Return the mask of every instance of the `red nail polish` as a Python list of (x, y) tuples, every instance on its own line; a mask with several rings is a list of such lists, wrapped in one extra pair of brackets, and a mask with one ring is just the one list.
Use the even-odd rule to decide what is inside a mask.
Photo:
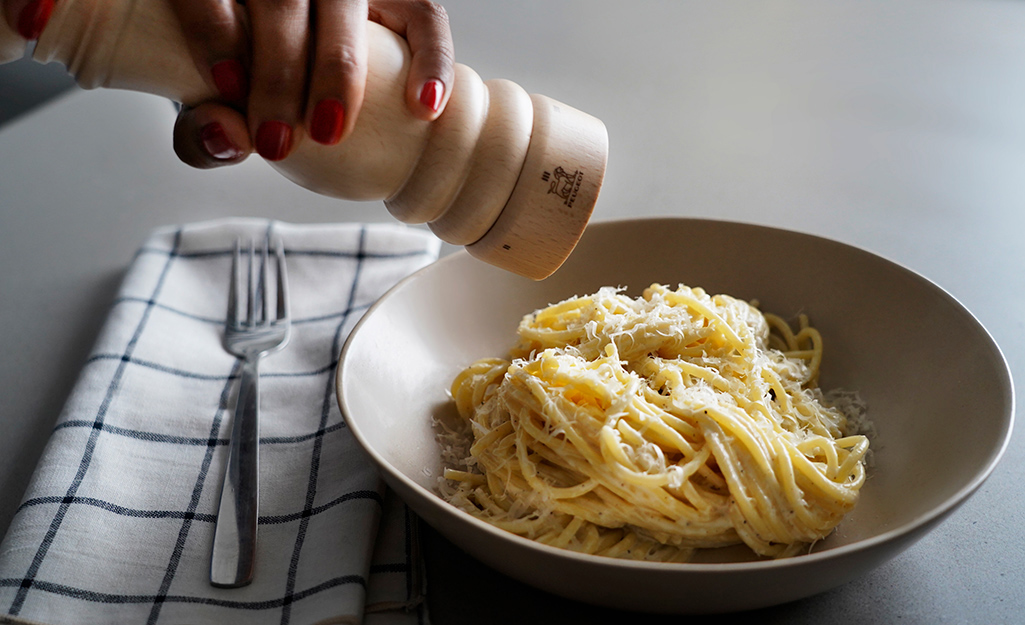
[(200, 130), (200, 137), (204, 147), (208, 154), (214, 158), (220, 160), (232, 160), (242, 156), (242, 151), (232, 143), (221, 124), (214, 122), (206, 125)]
[(243, 65), (238, 60), (230, 59), (218, 62), (211, 66), (211, 74), (215, 85), (222, 98), (230, 102), (236, 102), (244, 100), (247, 96), (248, 90), (248, 79)]
[(325, 99), (318, 102), (313, 111), (310, 129), (310, 136), (319, 143), (327, 145), (336, 144), (341, 138), (344, 120), (344, 107), (337, 99)]
[(435, 112), (438, 111), (442, 101), (444, 90), (443, 84), (438, 79), (433, 79), (426, 82), (422, 88), (420, 95), (420, 103)]
[(266, 121), (259, 126), (255, 138), (255, 146), (258, 153), (268, 161), (278, 161), (284, 159), (289, 152), (292, 135), (292, 129), (290, 125), (279, 121)]
[(17, 25), (17, 29), (20, 35), (28, 40), (35, 40), (40, 36), (51, 16), (54, 6), (54, 0), (34, 0), (24, 7), (19, 16)]

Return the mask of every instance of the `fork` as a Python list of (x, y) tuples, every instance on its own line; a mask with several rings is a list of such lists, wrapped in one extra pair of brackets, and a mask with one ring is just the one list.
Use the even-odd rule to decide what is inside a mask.
[(236, 240), (232, 264), (224, 342), (225, 349), (242, 360), (242, 370), (230, 441), (229, 456), (223, 483), (211, 556), (210, 583), (216, 587), (237, 588), (251, 583), (254, 572), (259, 492), (259, 363), (262, 356), (285, 346), (290, 335), (286, 269), (283, 249), (280, 239), (275, 246), (276, 270), (276, 308), (274, 317), (268, 315), (268, 299), (269, 240), (265, 240), (258, 254), (251, 240), (248, 251), (247, 293), (243, 294), (240, 276), (242, 255), (240, 243)]

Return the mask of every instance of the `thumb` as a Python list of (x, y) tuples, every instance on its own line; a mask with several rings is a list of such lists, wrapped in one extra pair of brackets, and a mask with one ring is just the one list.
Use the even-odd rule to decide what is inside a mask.
[(192, 107), (183, 107), (175, 123), (173, 134), (174, 150), (181, 161), (190, 166), (201, 169), (209, 169), (239, 163), (254, 152), (246, 121), (242, 114), (232, 108), (219, 104), (208, 102)]

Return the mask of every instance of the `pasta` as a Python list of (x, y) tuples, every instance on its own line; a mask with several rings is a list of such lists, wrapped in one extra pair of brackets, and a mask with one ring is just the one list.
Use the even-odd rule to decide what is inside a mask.
[(784, 320), (735, 298), (681, 285), (674, 290), (654, 283), (637, 299), (608, 286), (589, 296), (575, 297), (525, 316), (518, 329), (519, 341), (508, 359), (486, 358), (472, 364), (456, 376), (450, 391), (462, 421), (445, 438), (465, 443), (451, 447), (441, 490), (450, 503), (503, 529), (546, 544), (591, 554), (646, 560), (687, 561), (695, 549), (746, 543), (760, 557), (793, 556), (830, 533), (855, 504), (865, 479), (865, 458), (869, 445), (840, 409), (831, 407), (817, 387), (823, 340), (803, 315), (796, 333)]

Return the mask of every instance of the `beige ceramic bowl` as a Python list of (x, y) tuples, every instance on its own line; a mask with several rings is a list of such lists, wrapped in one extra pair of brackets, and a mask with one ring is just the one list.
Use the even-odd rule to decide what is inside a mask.
[[(365, 315), (346, 343), (337, 376), (339, 402), (351, 429), (392, 488), (428, 523), (471, 555), (503, 573), (551, 592), (590, 603), (654, 612), (716, 612), (757, 608), (805, 597), (842, 584), (895, 556), (937, 525), (971, 495), (994, 469), (1009, 439), (1013, 417), (1013, 387), (1001, 351), (978, 321), (950, 295), (919, 275), (863, 250), (821, 238), (767, 227), (694, 219), (650, 219), (592, 224), (565, 266), (544, 282), (533, 282), (485, 265), (462, 252), (443, 259), (397, 285)], [(741, 549), (707, 553), (699, 564), (640, 563), (583, 555), (541, 545), (499, 530), (452, 507), (433, 493), (442, 468), (431, 422), (435, 415), (453, 413), (447, 390), (458, 370), (479, 357), (505, 355), (522, 315), (575, 294), (588, 294), (605, 285), (625, 286), (634, 297), (652, 282), (682, 283), (761, 302), (763, 309), (789, 317), (805, 311), (824, 336), (823, 386), (859, 390), (878, 432), (872, 441), (875, 460), (859, 504), (834, 533), (809, 554), (777, 561), (751, 561)]]

